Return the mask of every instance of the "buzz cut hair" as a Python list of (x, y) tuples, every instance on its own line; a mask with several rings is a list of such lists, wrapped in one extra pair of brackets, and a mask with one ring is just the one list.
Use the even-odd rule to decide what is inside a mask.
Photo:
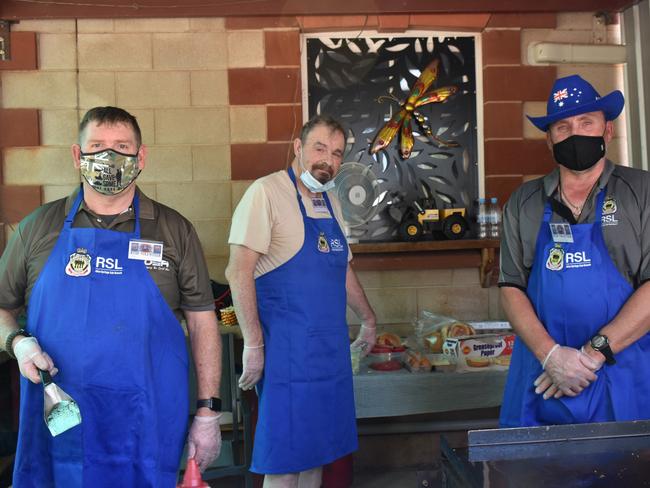
[(90, 122), (96, 122), (98, 126), (104, 124), (111, 125), (122, 124), (129, 125), (133, 130), (138, 148), (142, 142), (141, 130), (135, 116), (123, 109), (116, 107), (106, 106), (104, 107), (96, 107), (87, 111), (79, 125), (79, 143), (81, 144), (83, 135), (86, 128)]
[(302, 126), (300, 137), (302, 144), (305, 144), (307, 138), (310, 132), (315, 128), (319, 126), (324, 126), (330, 129), (331, 132), (339, 132), (343, 135), (344, 141), (346, 138), (346, 133), (344, 128), (340, 122), (330, 115), (319, 114), (312, 117)]

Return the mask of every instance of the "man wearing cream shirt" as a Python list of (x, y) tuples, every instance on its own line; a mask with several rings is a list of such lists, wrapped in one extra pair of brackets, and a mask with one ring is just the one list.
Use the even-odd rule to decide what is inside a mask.
[(231, 246), (229, 263), (226, 272), (233, 294), (234, 303), (244, 338), (243, 373), (239, 384), (244, 390), (257, 386), (260, 407), (251, 470), (265, 475), (264, 487), (320, 487), (323, 466), (357, 450), (357, 441), (346, 309), (348, 304), (363, 322), (357, 342), (366, 342), (370, 348), (375, 342), (375, 315), (349, 262), (351, 256), (342, 227), (340, 208), (336, 199), (327, 194), (340, 167), (345, 149), (345, 132), (337, 121), (327, 116), (316, 116), (306, 123), (299, 138), (293, 142), (295, 158), (287, 171), (280, 171), (256, 180), (247, 191), (234, 213), (229, 241)]

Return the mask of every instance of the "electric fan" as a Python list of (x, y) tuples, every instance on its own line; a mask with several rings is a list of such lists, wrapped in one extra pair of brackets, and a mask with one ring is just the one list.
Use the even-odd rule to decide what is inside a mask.
[(378, 209), (379, 183), (369, 166), (356, 162), (347, 162), (342, 164), (340, 169), (335, 179), (335, 191), (341, 205), (344, 220), (347, 225), (346, 234), (349, 242), (355, 242), (354, 235), (351, 229), (364, 224), (374, 217)]

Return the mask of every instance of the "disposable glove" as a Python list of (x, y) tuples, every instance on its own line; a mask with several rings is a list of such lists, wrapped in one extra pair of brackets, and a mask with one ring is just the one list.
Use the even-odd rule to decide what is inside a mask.
[(17, 361), (21, 375), (34, 383), (40, 383), (40, 378), (38, 369), (49, 371), (53, 377), (58, 371), (54, 366), (53, 362), (49, 355), (41, 349), (40, 345), (35, 337), (24, 337), (16, 342), (13, 351)]
[(194, 458), (203, 473), (210, 465), (219, 455), (221, 447), (221, 435), (219, 421), (221, 414), (210, 416), (202, 416), (196, 415), (190, 428), (188, 436), (188, 458)]
[(362, 324), (360, 328), (358, 337), (351, 345), (351, 350), (356, 348), (361, 350), (362, 357), (368, 354), (375, 344), (376, 340), (376, 327), (372, 327)]
[(552, 349), (547, 356), (543, 364), (545, 371), (536, 379), (534, 384), (536, 394), (542, 394), (545, 400), (552, 396), (558, 398), (564, 395), (575, 397), (592, 382), (598, 378), (595, 373), (602, 365), (587, 355), (576, 349), (564, 346), (557, 346)]
[(264, 368), (264, 362), (265, 358), (263, 345), (257, 346), (245, 346), (244, 347), (242, 360), (243, 364), (243, 371), (238, 383), (240, 388), (243, 390), (250, 390), (258, 383), (262, 376)]

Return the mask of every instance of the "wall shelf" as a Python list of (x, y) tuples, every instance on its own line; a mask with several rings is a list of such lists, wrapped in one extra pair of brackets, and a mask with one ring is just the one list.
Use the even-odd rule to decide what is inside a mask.
[(478, 267), (480, 274), (480, 282), (483, 287), (489, 287), (492, 276), (497, 267), (497, 253), (500, 243), (497, 239), (465, 239), (461, 240), (440, 240), (436, 241), (363, 243), (349, 244), (354, 256), (352, 263), (353, 268), (357, 271), (376, 270), (442, 269), (449, 268)]

